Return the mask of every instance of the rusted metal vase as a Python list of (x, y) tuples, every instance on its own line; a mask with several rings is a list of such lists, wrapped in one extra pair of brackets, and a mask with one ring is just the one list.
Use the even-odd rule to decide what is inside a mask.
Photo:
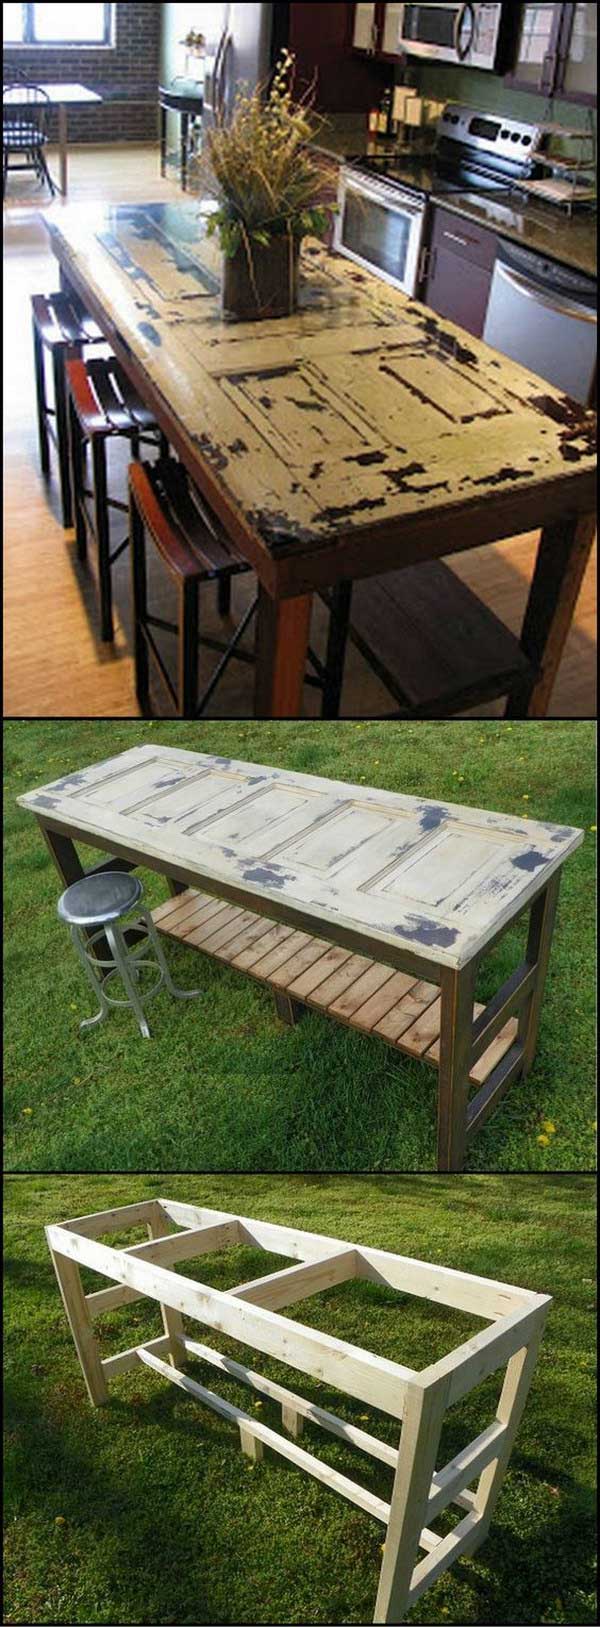
[(298, 297), (299, 239), (294, 236), (282, 235), (273, 238), (267, 246), (254, 242), (247, 247), (242, 243), (233, 257), (224, 257), (223, 288), (223, 307), (225, 314), (246, 320), (258, 320), (289, 315), (296, 309)]

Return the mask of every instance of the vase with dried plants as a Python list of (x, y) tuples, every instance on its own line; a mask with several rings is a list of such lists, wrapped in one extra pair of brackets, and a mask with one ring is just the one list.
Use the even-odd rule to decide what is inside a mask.
[(230, 114), (220, 112), (208, 134), (205, 151), (205, 178), (218, 184), (217, 207), (208, 219), (208, 234), (217, 234), (224, 257), (223, 302), (225, 312), (247, 320), (288, 315), (297, 307), (300, 243), (306, 235), (325, 236), (334, 206), (334, 191), (319, 158), (310, 146), (323, 122), (314, 111), (314, 86), (297, 99), (294, 88), (294, 57), (285, 50), (279, 59), (269, 85), (259, 85), (251, 94), (240, 84)]

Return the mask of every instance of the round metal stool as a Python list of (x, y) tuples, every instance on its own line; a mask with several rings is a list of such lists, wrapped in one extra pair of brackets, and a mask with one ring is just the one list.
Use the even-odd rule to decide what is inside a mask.
[[(143, 1038), (151, 1036), (143, 1005), (165, 984), (171, 995), (179, 999), (193, 998), (201, 994), (199, 990), (182, 991), (174, 985), (150, 912), (141, 903), (143, 888), (139, 879), (127, 873), (106, 871), (85, 877), (71, 885), (62, 895), (58, 903), (58, 915), (69, 927), (72, 940), (90, 983), (99, 1000), (100, 1009), (96, 1015), (80, 1023), (80, 1031), (95, 1026), (108, 1017), (110, 1006), (124, 1006), (133, 1009)], [(106, 985), (114, 978), (120, 978), (128, 998), (122, 999), (106, 992)], [(105, 939), (111, 951), (111, 959), (101, 959), (92, 952), (100, 939)], [(149, 988), (142, 989), (141, 974), (148, 969), (158, 974)], [(136, 907), (136, 916), (122, 929), (119, 923)], [(139, 933), (139, 941), (132, 945), (126, 941), (125, 933)]]

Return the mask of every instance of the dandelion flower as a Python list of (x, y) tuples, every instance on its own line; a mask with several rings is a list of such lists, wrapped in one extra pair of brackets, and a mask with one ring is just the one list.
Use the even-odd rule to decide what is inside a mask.
[(550, 1145), (550, 1136), (546, 1134), (540, 1134), (537, 1138), (538, 1145), (542, 1147), (546, 1147)]

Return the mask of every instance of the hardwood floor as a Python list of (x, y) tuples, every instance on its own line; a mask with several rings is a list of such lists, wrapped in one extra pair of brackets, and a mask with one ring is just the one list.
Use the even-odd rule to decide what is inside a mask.
[[(116, 575), (117, 632), (114, 647), (99, 643), (96, 596), (92, 574), (76, 562), (72, 532), (61, 529), (56, 476), (47, 488), (40, 474), (36, 437), (29, 304), (29, 294), (58, 287), (58, 278), (41, 217), (49, 206), (31, 177), (10, 178), (5, 209), (5, 307), (4, 382), (5, 395), (4, 542), (5, 716), (137, 716), (129, 636), (129, 584), (126, 557)], [(157, 149), (152, 147), (74, 148), (70, 155), (70, 202), (83, 202), (106, 196), (118, 201), (177, 197), (176, 182), (159, 178)], [(452, 558), (452, 567), (514, 632), (519, 630), (535, 555), (536, 535), (528, 535)], [(569, 717), (596, 715), (596, 626), (595, 559), (588, 567), (551, 703), (550, 716)], [(349, 650), (342, 703), (343, 715), (368, 716), (392, 710), (390, 698), (354, 648)], [(252, 673), (247, 666), (233, 663), (210, 706), (210, 716), (249, 716), (252, 703)], [(235, 609), (238, 616), (253, 590), (250, 575), (236, 583)], [(320, 649), (324, 634), (324, 611), (320, 605), (315, 608), (312, 643)], [(305, 689), (306, 716), (318, 713), (318, 693)], [(204, 626), (213, 634), (219, 627), (213, 603), (207, 606)], [(114, 462), (119, 481), (125, 482), (125, 455)], [(495, 715), (503, 711), (500, 703), (479, 710), (479, 715)], [(214, 656), (205, 658), (207, 676)]]

